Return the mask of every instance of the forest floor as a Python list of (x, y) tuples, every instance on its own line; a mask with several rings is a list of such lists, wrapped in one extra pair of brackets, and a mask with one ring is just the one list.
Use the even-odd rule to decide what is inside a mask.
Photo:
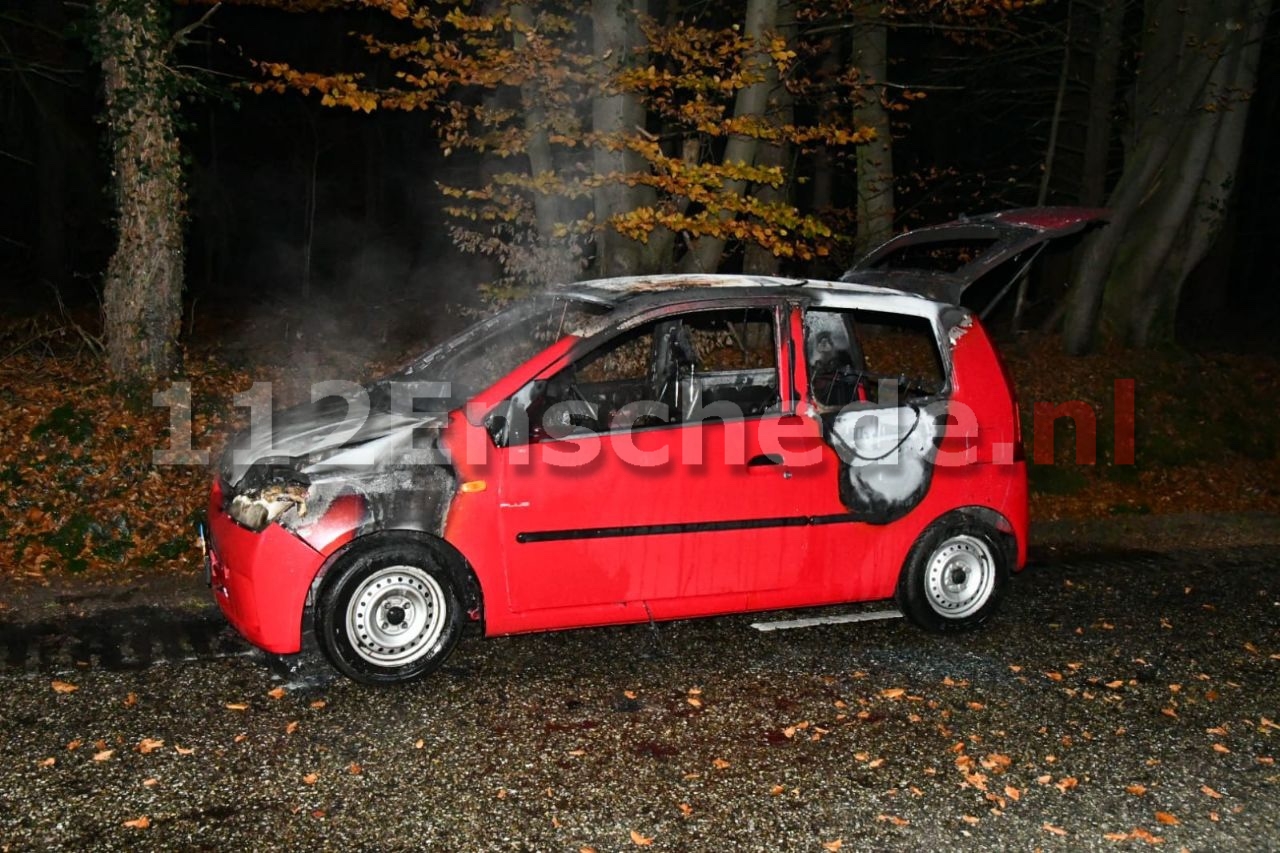
[[(63, 574), (139, 576), (192, 569), (196, 523), (204, 509), (212, 464), (230, 433), (244, 425), (248, 413), (232, 402), (255, 381), (273, 381), (276, 404), (299, 399), (313, 379), (371, 380), (414, 349), (382, 345), (371, 355), (323, 345), (309, 351), (283, 336), (278, 346), (244, 346), (242, 342), (259, 336), (199, 334), (185, 356), (185, 375), (191, 389), (191, 447), (208, 452), (205, 464), (156, 465), (152, 454), (170, 447), (171, 419), (184, 411), (127, 396), (110, 380), (101, 361), (83, 350), (69, 331), (20, 346), (30, 326), (0, 331), (0, 425), (0, 577), (37, 581)], [(1107, 521), (1118, 531), (1180, 529), (1151, 521), (1211, 515), (1231, 516), (1238, 531), (1247, 531), (1250, 517), (1280, 514), (1280, 368), (1276, 356), (1171, 350), (1157, 353), (1113, 349), (1078, 359), (1062, 356), (1057, 339), (1027, 335), (1001, 348), (1017, 387), (1030, 472), (1032, 520), (1070, 539), (1073, 524)], [(1042, 446), (1055, 431), (1046, 407), (1081, 401), (1080, 462), (1071, 420), (1058, 418), (1051, 465)], [(1122, 455), (1131, 432), (1134, 464), (1117, 464), (1116, 447)], [(1133, 418), (1126, 417), (1125, 381), (1134, 388)], [(1096, 419), (1096, 441), (1089, 441), (1089, 413)]]

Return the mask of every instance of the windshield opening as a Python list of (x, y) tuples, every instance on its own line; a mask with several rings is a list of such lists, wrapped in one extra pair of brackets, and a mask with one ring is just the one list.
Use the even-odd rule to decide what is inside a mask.
[(612, 305), (559, 296), (548, 296), (518, 303), (480, 321), (377, 383), (374, 388), (394, 382), (449, 382), (448, 408), (459, 405), (495, 383), (518, 366), (567, 335), (580, 336), (594, 332), (598, 327), (601, 318), (612, 310)]

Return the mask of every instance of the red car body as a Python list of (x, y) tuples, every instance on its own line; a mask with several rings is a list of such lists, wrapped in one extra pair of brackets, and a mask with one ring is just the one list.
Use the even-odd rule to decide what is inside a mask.
[[(317, 620), (321, 646), (347, 675), (385, 681), (418, 674), (412, 638), (342, 660), (377, 608), (380, 631), (393, 638), (409, 624), (434, 643), (434, 629), (411, 614), (448, 605), (481, 622), (486, 636), (811, 606), (930, 594), (929, 583), (973, 583), (981, 559), (997, 564), (988, 580), (1025, 566), (1028, 522), (1026, 472), (1013, 387), (985, 328), (938, 276), (884, 273), (873, 263), (843, 283), (732, 276), (658, 277), (581, 283), (556, 290), (552, 298), (599, 311), (571, 329), (566, 322), (511, 364), (480, 370), (482, 383), (426, 412), (364, 406), (365, 424), (343, 428), (355, 404), (327, 420), (312, 408), (271, 437), (267, 455), (252, 437), (231, 450), (209, 499), (208, 571), (215, 598), (230, 623), (254, 645), (281, 656), (301, 653)], [(355, 591), (331, 592), (374, 543), (419, 548), (445, 566), (446, 596), (432, 598), (432, 581), (375, 573)], [(994, 226), (1008, 247), (1008, 230), (1051, 236), (1085, 227), (1099, 212), (1048, 210), (1000, 214)], [(935, 363), (934, 383), (870, 370), (869, 344), (890, 354), (907, 330)], [(621, 398), (623, 382), (592, 378), (623, 351), (651, 354), (634, 368), (609, 367), (655, 399), (639, 408)], [(434, 381), (430, 364), (499, 347), (476, 334), (423, 359), (417, 370)], [(756, 333), (751, 365), (714, 369), (709, 351), (748, 354), (743, 338)], [(715, 396), (732, 401), (742, 417), (700, 417), (698, 406)], [(940, 556), (916, 552), (947, 522), (956, 528)], [(433, 458), (388, 466), (386, 458), (420, 453), (425, 442)], [(914, 562), (924, 585), (915, 593), (903, 587)], [(976, 547), (978, 558), (954, 562), (953, 552)], [(957, 615), (976, 612), (953, 591)], [(820, 399), (840, 382), (839, 406)], [(331, 440), (315, 439), (314, 423), (323, 423)], [(365, 453), (358, 475), (346, 455)], [(938, 591), (938, 614), (953, 605)], [(520, 431), (512, 425), (526, 415), (534, 422)]]

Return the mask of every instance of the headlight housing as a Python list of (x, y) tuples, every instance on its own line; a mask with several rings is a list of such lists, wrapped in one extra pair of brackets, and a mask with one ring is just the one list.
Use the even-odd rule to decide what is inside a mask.
[[(226, 511), (238, 524), (255, 532), (260, 531), (292, 508), (299, 518), (306, 516), (308, 509), (309, 484), (276, 477), (271, 482), (246, 489), (233, 497), (226, 506)], [(242, 481), (242, 486), (249, 484)]]

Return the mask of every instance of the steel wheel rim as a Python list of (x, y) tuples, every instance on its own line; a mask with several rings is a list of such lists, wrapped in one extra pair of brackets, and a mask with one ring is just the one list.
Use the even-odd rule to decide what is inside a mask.
[(366, 662), (383, 667), (411, 664), (428, 654), (444, 631), (447, 606), (443, 590), (439, 583), (421, 568), (399, 565), (378, 570), (362, 581), (350, 598), (346, 616), (347, 635), (356, 654)]
[(938, 546), (930, 559), (925, 575), (925, 593), (930, 606), (936, 613), (951, 619), (965, 618), (979, 611), (989, 600), (995, 585), (995, 561), (987, 543), (973, 536), (959, 535), (947, 539)]

